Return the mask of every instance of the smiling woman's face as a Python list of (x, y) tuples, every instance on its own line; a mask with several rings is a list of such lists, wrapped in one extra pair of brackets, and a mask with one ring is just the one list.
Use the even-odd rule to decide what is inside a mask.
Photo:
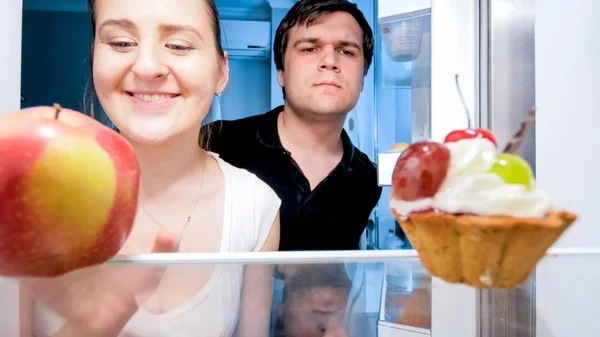
[(95, 6), (96, 35), (94, 44), (93, 65), (94, 86), (103, 109), (124, 136), (135, 142), (160, 144), (182, 133), (191, 132), (197, 133), (203, 120), (209, 111), (213, 96), (224, 89), (228, 79), (227, 57), (217, 51), (213, 21), (209, 9), (205, 1), (174, 0), (153, 2), (152, 6), (148, 6), (148, 0), (97, 0)]

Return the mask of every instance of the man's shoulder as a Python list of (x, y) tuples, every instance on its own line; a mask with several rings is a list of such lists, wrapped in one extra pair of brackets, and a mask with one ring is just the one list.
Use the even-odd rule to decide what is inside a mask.
[(266, 113), (262, 113), (264, 114), (255, 115), (235, 120), (220, 120), (212, 122), (204, 126), (202, 129), (209, 130), (211, 134), (216, 134), (227, 133), (233, 131), (243, 131), (247, 133), (249, 131), (256, 131), (257, 128), (265, 118)]
[(201, 134), (203, 138), (203, 143), (206, 144), (208, 149), (218, 153), (227, 160), (231, 160), (228, 156), (231, 151), (237, 154), (242, 148), (253, 147), (256, 145), (257, 137), (257, 131), (265, 117), (265, 113), (235, 120), (221, 120), (213, 122), (203, 126)]
[(369, 158), (367, 154), (366, 154), (356, 147), (354, 147), (354, 152), (350, 167), (353, 170), (358, 170), (363, 173), (375, 176), (377, 175), (377, 165)]
[(354, 150), (354, 155), (350, 165), (350, 169), (354, 172), (354, 179), (356, 179), (357, 183), (372, 191), (376, 194), (381, 194), (382, 188), (378, 183), (378, 175), (377, 164), (372, 161), (366, 154), (355, 147)]

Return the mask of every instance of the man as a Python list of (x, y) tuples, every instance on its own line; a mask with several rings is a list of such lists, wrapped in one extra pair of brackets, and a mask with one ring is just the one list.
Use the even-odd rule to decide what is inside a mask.
[(373, 40), (372, 31), (362, 13), (355, 5), (345, 0), (302, 0), (294, 5), (283, 19), (276, 32), (274, 44), (274, 57), (278, 74), (278, 81), (283, 90), (284, 104), (264, 114), (234, 121), (217, 121), (205, 127), (209, 149), (231, 164), (252, 172), (271, 186), (282, 200), (280, 250), (353, 250), (359, 248), (359, 239), (368, 222), (368, 217), (381, 196), (381, 189), (377, 184), (375, 165), (352, 144), (343, 127), (347, 114), (357, 104), (373, 54)]
[(345, 319), (349, 298), (351, 294), (352, 283), (348, 277), (344, 264), (320, 264), (316, 265), (304, 265), (294, 268), (292, 272), (287, 274), (288, 279), (281, 302), (277, 310), (274, 333), (274, 337), (348, 337), (348, 325)]

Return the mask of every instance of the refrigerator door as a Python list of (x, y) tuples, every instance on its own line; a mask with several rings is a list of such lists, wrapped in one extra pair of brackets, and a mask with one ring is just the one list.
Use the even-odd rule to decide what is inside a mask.
[[(481, 103), (480, 124), (491, 129), (498, 140), (498, 146), (502, 149), (518, 130), (521, 122), (535, 102), (535, 78), (534, 31), (535, 19), (534, 0), (487, 0), (481, 2), (481, 31), (488, 33), (481, 36)], [(536, 336), (535, 325), (535, 274), (529, 281), (516, 289), (508, 290), (483, 290), (480, 295), (480, 337), (532, 337)], [(535, 173), (535, 128), (530, 128), (527, 138), (518, 152), (531, 166)], [(506, 324), (511, 321), (518, 324)], [(511, 307), (517, 310), (506, 310)]]
[[(22, 1), (15, 1), (4, 1), (0, 3), (0, 40), (5, 47), (0, 51), (0, 71), (4, 79), (0, 82), (0, 116), (16, 111), (20, 109), (21, 71), (21, 53)], [(14, 308), (19, 308), (19, 285), (7, 278), (0, 277), (0, 297), (2, 301), (0, 308), (0, 336), (15, 337), (19, 335), (19, 326), (17, 323), (13, 324), (5, 324), (5, 322), (19, 322), (19, 310)]]

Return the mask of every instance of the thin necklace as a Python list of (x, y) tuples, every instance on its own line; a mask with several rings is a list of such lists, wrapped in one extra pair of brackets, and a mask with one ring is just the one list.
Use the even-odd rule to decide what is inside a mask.
[[(186, 228), (190, 225), (192, 216), (194, 213), (197, 206), (199, 202), (200, 197), (202, 193), (202, 189), (204, 177), (204, 173), (206, 169), (206, 158), (204, 158), (202, 173), (200, 181), (199, 190), (198, 195), (192, 209), (189, 214), (179, 234), (179, 241), (176, 252), (180, 252), (180, 247), (182, 235)], [(160, 224), (145, 208), (141, 203), (139, 206), (146, 215), (159, 227), (168, 231), (165, 227)]]

